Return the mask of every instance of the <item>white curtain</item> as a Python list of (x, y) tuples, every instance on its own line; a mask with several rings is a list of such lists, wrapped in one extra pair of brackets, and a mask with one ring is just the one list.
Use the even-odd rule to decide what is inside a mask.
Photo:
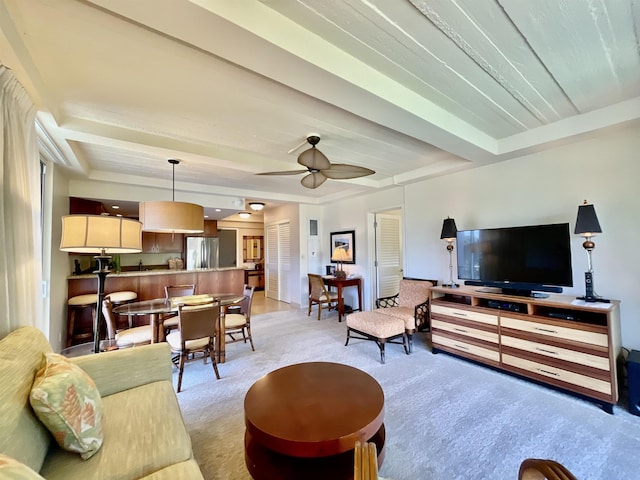
[(0, 286), (0, 338), (19, 326), (32, 325), (47, 333), (42, 321), (42, 281), (40, 211), (40, 166), (35, 125), (35, 106), (10, 69), (0, 64)]

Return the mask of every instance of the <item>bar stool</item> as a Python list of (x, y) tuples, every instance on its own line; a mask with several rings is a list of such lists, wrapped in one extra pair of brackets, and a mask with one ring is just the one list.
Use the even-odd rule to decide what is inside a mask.
[[(120, 305), (131, 302), (137, 299), (137, 293), (132, 291), (119, 291), (106, 294), (105, 293), (105, 297), (108, 296), (114, 308)], [(132, 320), (132, 316), (128, 314), (128, 328), (133, 328)]]
[(92, 320), (95, 316), (97, 300), (97, 294), (95, 293), (75, 296), (68, 299), (68, 307), (69, 315), (66, 346), (67, 348), (73, 345), (75, 341), (83, 340), (88, 341), (93, 337), (93, 332), (87, 332), (75, 333), (75, 325), (76, 315), (79, 311), (81, 316), (84, 309), (89, 308), (91, 309), (91, 314)]

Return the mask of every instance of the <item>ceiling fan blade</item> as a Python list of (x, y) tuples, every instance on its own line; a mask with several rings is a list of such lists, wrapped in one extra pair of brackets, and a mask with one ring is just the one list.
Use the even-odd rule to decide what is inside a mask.
[(325, 155), (314, 146), (311, 148), (306, 150), (299, 155), (297, 161), (299, 164), (304, 166), (312, 170), (323, 170), (331, 168), (331, 164)]
[(329, 179), (345, 179), (356, 178), (374, 174), (376, 171), (363, 167), (346, 164), (332, 164), (329, 169), (324, 169), (320, 172)]
[(327, 177), (320, 172), (313, 172), (301, 179), (301, 184), (307, 188), (314, 189), (320, 186), (326, 181)]
[(257, 173), (257, 175), (295, 175), (309, 172), (307, 171), (309, 170), (305, 169), (303, 170), (285, 171), (273, 172), (269, 172)]

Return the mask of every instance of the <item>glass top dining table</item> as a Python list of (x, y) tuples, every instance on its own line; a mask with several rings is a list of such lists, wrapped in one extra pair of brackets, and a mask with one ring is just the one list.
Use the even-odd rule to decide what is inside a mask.
[[(164, 331), (161, 327), (160, 315), (179, 311), (177, 306), (181, 303), (200, 303), (204, 304), (214, 302), (220, 302), (220, 306), (227, 306), (241, 302), (244, 297), (240, 294), (224, 293), (212, 293), (210, 294), (201, 294), (188, 297), (164, 298), (145, 300), (123, 304), (113, 309), (113, 314), (124, 315), (149, 315), (152, 328), (152, 343), (164, 341)], [(221, 315), (219, 323), (216, 326), (216, 350), (215, 354), (217, 362), (224, 363), (225, 359), (225, 340), (223, 320)]]

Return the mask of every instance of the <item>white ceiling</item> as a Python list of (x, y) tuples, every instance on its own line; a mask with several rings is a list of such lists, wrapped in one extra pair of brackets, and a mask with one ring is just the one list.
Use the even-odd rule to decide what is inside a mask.
[[(633, 0), (151, 0), (0, 0), (0, 61), (11, 68), (38, 105), (40, 126), (50, 139), (49, 151), (79, 178), (132, 186), (171, 188), (170, 157), (183, 161), (176, 169), (177, 190), (274, 202), (321, 203), (508, 159), (557, 145), (640, 117), (640, 2)], [(287, 153), (313, 132), (322, 136), (318, 146), (333, 163), (357, 164), (377, 171), (375, 175), (353, 180), (330, 180), (313, 191), (299, 185), (300, 176), (264, 177), (255, 173), (298, 169), (296, 154)]]

